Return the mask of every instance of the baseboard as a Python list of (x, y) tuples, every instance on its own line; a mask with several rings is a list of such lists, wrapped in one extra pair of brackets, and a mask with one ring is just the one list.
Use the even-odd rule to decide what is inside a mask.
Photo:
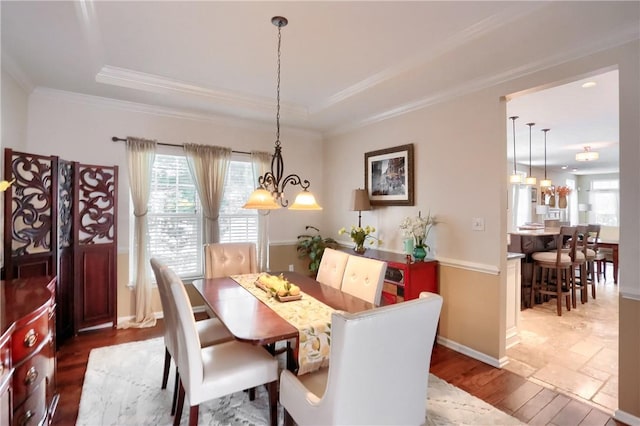
[(628, 425), (640, 425), (640, 417), (638, 417), (618, 409), (618, 410), (615, 411), (613, 418), (618, 421), (622, 422)]
[(442, 345), (448, 348), (456, 351), (475, 359), (497, 368), (501, 368), (509, 362), (508, 357), (503, 357), (499, 359), (489, 356), (476, 350), (441, 336), (437, 336), (437, 342)]
[[(129, 322), (135, 318), (135, 316), (131, 315), (132, 316), (128, 316), (118, 317), (117, 322), (118, 327), (122, 324)], [(207, 312), (206, 308), (203, 304), (199, 306), (194, 306), (192, 309), (194, 313), (196, 313)], [(157, 319), (163, 319), (164, 317), (162, 310), (157, 312), (154, 312), (154, 317)]]

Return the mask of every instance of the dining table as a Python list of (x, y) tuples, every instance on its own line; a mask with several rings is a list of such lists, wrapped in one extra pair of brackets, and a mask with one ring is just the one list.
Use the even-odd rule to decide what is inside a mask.
[[(237, 340), (267, 347), (273, 351), (277, 342), (286, 342), (286, 368), (298, 374), (302, 374), (328, 362), (330, 337), (320, 340), (311, 340), (310, 335), (319, 334), (318, 330), (324, 326), (330, 328), (330, 312), (334, 310), (355, 313), (375, 308), (373, 304), (329, 286), (322, 284), (311, 277), (297, 272), (286, 271), (269, 274), (280, 276), (300, 288), (302, 298), (298, 301), (281, 302), (256, 286), (255, 282), (260, 274), (251, 274), (194, 280), (193, 285), (211, 310)], [(326, 362), (309, 367), (305, 365), (301, 366), (301, 355), (303, 361), (314, 356), (306, 354), (307, 348), (314, 348), (323, 353)], [(309, 304), (316, 310), (320, 309), (325, 315), (324, 324), (305, 323)], [(322, 349), (317, 347), (321, 343), (328, 346)], [(295, 314), (296, 308), (305, 312)]]

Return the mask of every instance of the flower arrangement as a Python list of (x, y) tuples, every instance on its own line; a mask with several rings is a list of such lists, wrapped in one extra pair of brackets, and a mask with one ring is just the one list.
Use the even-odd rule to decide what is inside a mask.
[(400, 223), (400, 228), (404, 236), (414, 238), (416, 248), (417, 247), (425, 247), (429, 250), (429, 245), (426, 245), (426, 240), (431, 228), (436, 223), (429, 212), (426, 218), (421, 216), (421, 212), (419, 212), (417, 217), (407, 217)]
[(356, 245), (354, 249), (357, 253), (362, 253), (366, 250), (364, 246), (367, 241), (371, 245), (376, 244), (381, 245), (382, 241), (376, 237), (371, 234), (377, 230), (375, 228), (368, 225), (363, 228), (359, 226), (357, 227), (352, 225), (349, 232), (344, 227), (339, 230), (338, 233), (340, 235), (346, 234), (348, 232), (351, 239)]
[(554, 196), (559, 195), (557, 196), (565, 197), (570, 194), (572, 190), (567, 186), (562, 186), (554, 187), (553, 186), (545, 188), (544, 193), (547, 195)]

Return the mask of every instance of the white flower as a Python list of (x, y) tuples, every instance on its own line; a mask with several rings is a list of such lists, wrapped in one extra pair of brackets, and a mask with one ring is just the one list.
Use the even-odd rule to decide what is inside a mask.
[(422, 217), (420, 213), (415, 217), (407, 217), (403, 219), (399, 227), (405, 237), (412, 237), (415, 239), (417, 244), (423, 244), (433, 224), (435, 223), (430, 213), (426, 217)]

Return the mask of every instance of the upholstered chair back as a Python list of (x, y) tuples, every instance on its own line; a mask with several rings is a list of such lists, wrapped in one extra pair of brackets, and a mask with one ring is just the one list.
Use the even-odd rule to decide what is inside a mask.
[(349, 255), (342, 281), (341, 289), (342, 291), (379, 306), (381, 297), (383, 283), (388, 263), (355, 255)]
[(253, 273), (259, 272), (256, 255), (256, 247), (254, 243), (214, 243), (204, 245), (205, 265), (205, 278), (215, 278), (234, 275)]
[(166, 348), (172, 356), (177, 356), (177, 337), (176, 333), (177, 323), (177, 318), (175, 310), (170, 300), (171, 296), (171, 292), (165, 279), (167, 267), (166, 265), (156, 258), (151, 258), (150, 263), (155, 276), (160, 297), (165, 325), (164, 330), (164, 339)]
[[(185, 389), (189, 392), (194, 387), (201, 383), (203, 378), (201, 343), (197, 330), (194, 317), (188, 295), (184, 286), (180, 279), (174, 273), (172, 277), (167, 273), (167, 280), (172, 296), (170, 300), (174, 307), (176, 313), (177, 319), (176, 329), (178, 342), (178, 356), (176, 360), (181, 380)], [(168, 269), (163, 272), (171, 271)]]
[(313, 425), (416, 425), (425, 423), (426, 405), (430, 361), (443, 298), (434, 293), (423, 293), (420, 298), (355, 314), (337, 311), (332, 314), (332, 332), (330, 360), (324, 392), (313, 391), (305, 386), (305, 376), (298, 377), (287, 371), (282, 371), (280, 383), (280, 400), (285, 409), (298, 424)]
[(347, 262), (349, 258), (349, 254), (341, 251), (329, 248), (325, 248), (317, 274), (316, 280), (323, 284), (340, 289), (342, 284), (343, 277)]

